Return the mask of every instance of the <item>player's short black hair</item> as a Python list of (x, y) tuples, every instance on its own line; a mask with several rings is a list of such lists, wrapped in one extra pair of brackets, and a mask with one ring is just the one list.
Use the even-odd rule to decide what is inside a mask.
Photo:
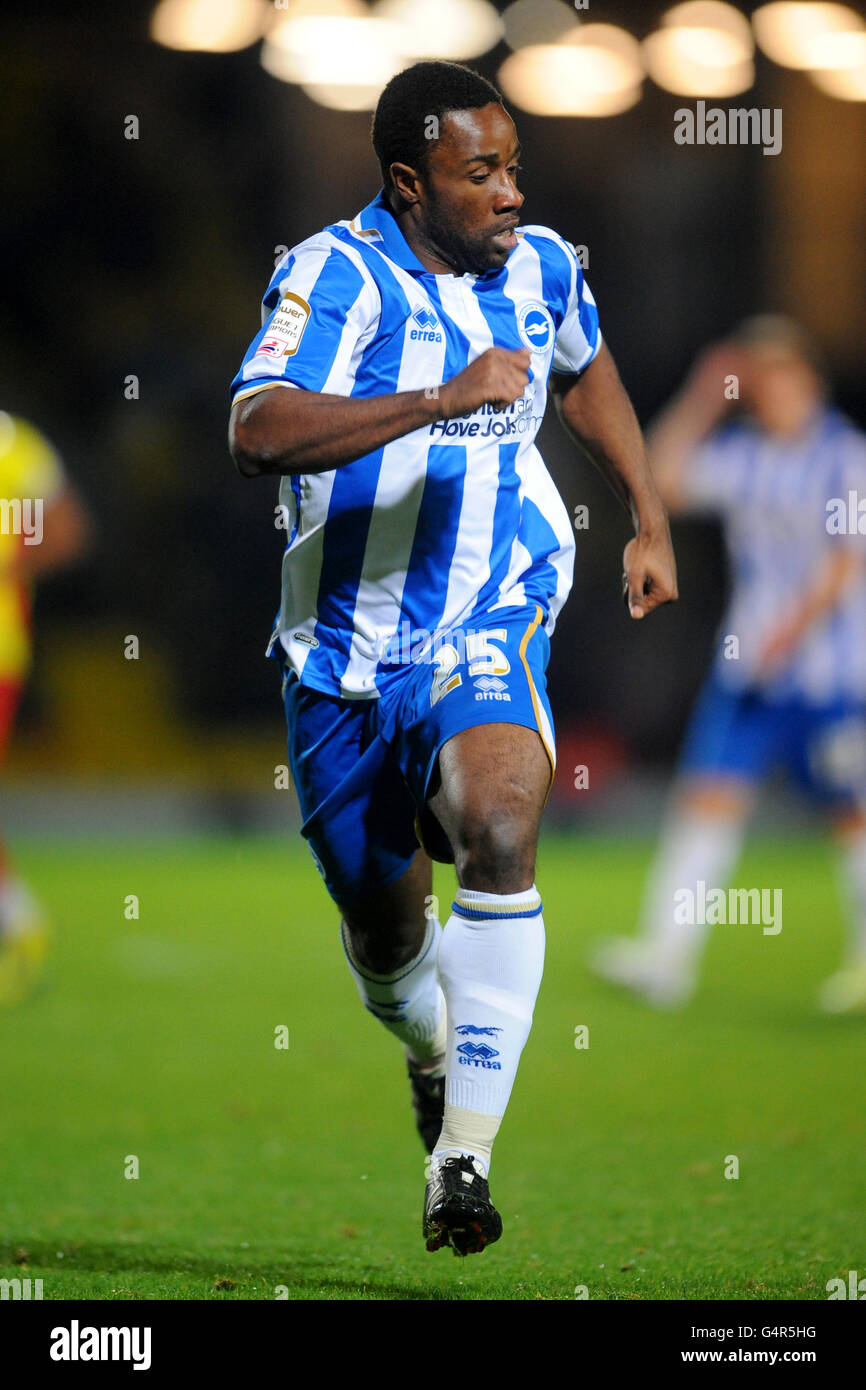
[(422, 61), (396, 74), (385, 87), (378, 101), (372, 124), (372, 141), (380, 166), (386, 197), (391, 194), (390, 165), (397, 161), (423, 171), (433, 143), (430, 130), (439, 128), (429, 120), (435, 116), (437, 123), (446, 112), (481, 108), (491, 103), (502, 104), (502, 96), (492, 83), (473, 70), (461, 64), (443, 61)]

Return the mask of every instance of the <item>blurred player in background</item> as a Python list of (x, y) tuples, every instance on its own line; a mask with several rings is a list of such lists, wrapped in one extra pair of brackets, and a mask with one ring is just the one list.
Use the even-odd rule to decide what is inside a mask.
[[(542, 904), (534, 879), (538, 826), (554, 767), (552, 718), (544, 689), (549, 636), (572, 581), (574, 529), (534, 443), (546, 406), (551, 369), (562, 419), (607, 474), (636, 526), (624, 556), (626, 598), (635, 619), (677, 596), (666, 514), (652, 482), (637, 421), (605, 344), (574, 247), (545, 226), (519, 227), (518, 140), (497, 90), (467, 67), (431, 61), (398, 74), (382, 92), (372, 133), (385, 187), (357, 217), (329, 227), (294, 249), (265, 292), (262, 325), (233, 384), (231, 447), (242, 474), (283, 474), (279, 497), (293, 526), (283, 562), (282, 608), (270, 648), (281, 664), (292, 770), (309, 842), (341, 917), (344, 953), (364, 1004), (405, 1047), (420, 1133), (432, 1158), (423, 1225), (427, 1248), (477, 1254), (502, 1233), (487, 1183), (491, 1153), (530, 1027), (545, 955)], [(431, 858), (456, 864), (459, 888), (444, 932), (431, 897)]]
[[(33, 425), (0, 411), (0, 766), (4, 758), (32, 659), (31, 605), (33, 582), (75, 560), (85, 548), (88, 528), (83, 508), (69, 486), (55, 450)], [(41, 970), (47, 944), (47, 931), (44, 917), (28, 888), (13, 872), (3, 844), (0, 840), (0, 1005), (11, 1005), (25, 996)]]
[[(716, 656), (687, 733), (675, 794), (645, 899), (639, 936), (603, 943), (591, 960), (598, 973), (660, 1007), (683, 1003), (694, 990), (708, 926), (675, 921), (675, 894), (700, 882), (724, 889), (739, 857), (745, 826), (760, 783), (775, 766), (782, 763), (824, 812), (837, 838), (849, 917), (847, 949), (842, 968), (823, 985), (818, 1002), (828, 1013), (866, 1010), (866, 515), (858, 531), (857, 499), (866, 499), (866, 438), (828, 401), (827, 384), (810, 338), (797, 323), (781, 316), (763, 314), (745, 322), (730, 340), (711, 346), (700, 358), (684, 386), (647, 432), (650, 463), (671, 513), (717, 515), (722, 522), (730, 561), (731, 597), (719, 634)], [(747, 416), (723, 422), (736, 391)]]

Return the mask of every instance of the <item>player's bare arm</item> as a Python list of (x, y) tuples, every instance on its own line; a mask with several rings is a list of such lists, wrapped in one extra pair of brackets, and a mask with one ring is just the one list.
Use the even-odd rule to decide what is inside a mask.
[(819, 567), (811, 584), (801, 595), (793, 595), (790, 609), (785, 618), (769, 634), (759, 658), (759, 671), (762, 677), (772, 677), (797, 648), (803, 643), (815, 626), (843, 602), (854, 586), (863, 584), (866, 565), (861, 555), (849, 549), (829, 555)]
[(654, 479), (666, 507), (674, 513), (686, 510), (684, 479), (694, 450), (717, 426), (729, 411), (734, 397), (725, 391), (725, 383), (733, 376), (740, 382), (745, 370), (744, 354), (732, 342), (723, 341), (710, 345), (699, 357), (680, 390), (646, 430), (646, 445)]
[(303, 473), (313, 474), (340, 467), (431, 422), (465, 415), (488, 403), (502, 409), (522, 396), (527, 384), (530, 355), (529, 349), (511, 350), (489, 348), (447, 383), (418, 390), (365, 398), (345, 397), (292, 389), (267, 390), (235, 404), (230, 417), (229, 447), (240, 472), (245, 476)]
[(624, 550), (623, 565), (630, 615), (638, 620), (660, 605), (677, 599), (676, 569), (666, 512), (651, 471), (638, 422), (609, 350), (603, 344), (594, 360), (579, 377), (558, 376), (552, 379), (552, 389), (560, 417), (567, 431), (582, 445), (630, 514), (637, 533)]

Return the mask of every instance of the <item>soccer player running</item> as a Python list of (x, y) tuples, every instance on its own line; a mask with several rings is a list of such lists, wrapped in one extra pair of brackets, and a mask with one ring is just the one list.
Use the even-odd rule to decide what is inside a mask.
[[(683, 888), (725, 888), (738, 858), (757, 788), (774, 766), (781, 763), (824, 812), (837, 837), (849, 911), (848, 952), (840, 970), (823, 984), (818, 1003), (831, 1013), (866, 1009), (866, 541), (852, 497), (866, 499), (866, 438), (828, 401), (827, 384), (808, 335), (797, 323), (778, 315), (761, 315), (745, 322), (729, 341), (712, 345), (699, 359), (682, 389), (647, 432), (650, 459), (664, 498), (673, 513), (717, 514), (723, 526), (730, 560), (731, 596), (719, 633), (716, 656), (687, 733), (671, 808), (645, 898), (639, 936), (608, 941), (592, 957), (596, 972), (661, 1008), (685, 1002), (695, 989), (707, 926), (677, 921), (675, 894)], [(745, 416), (725, 422), (736, 379)]]
[[(518, 140), (497, 89), (463, 65), (425, 61), (395, 76), (380, 97), (371, 132), (385, 186), (362, 212), (307, 239), (278, 266), (264, 297), (262, 324), (234, 381), (229, 447), (243, 476), (281, 474), (280, 501), (291, 530), (282, 569), (282, 603), (269, 650), (280, 662), (291, 766), (309, 846), (342, 918), (342, 946), (363, 1003), (405, 1047), (419, 1132), (432, 1158), (422, 1225), (428, 1248), (478, 1253), (502, 1234), (487, 1182), (491, 1153), (530, 1027), (544, 963), (542, 901), (534, 880), (538, 825), (555, 767), (552, 719), (544, 686), (549, 634), (571, 585), (574, 543), (569, 517), (534, 444), (553, 368), (561, 417), (615, 486), (636, 527), (623, 557), (629, 609), (635, 619), (677, 596), (666, 512), (653, 485), (637, 421), (599, 330), (597, 312), (572, 245), (544, 226), (519, 227)], [(459, 887), (445, 931), (431, 909), (431, 859), (455, 864)]]
[[(33, 587), (38, 580), (78, 559), (87, 545), (89, 522), (83, 506), (69, 484), (55, 449), (30, 422), (0, 411), (0, 673), (0, 764), (5, 757), (32, 660), (31, 604)], [(41, 973), (48, 943), (48, 929), (44, 914), (27, 885), (15, 871), (0, 839), (0, 1006), (16, 1005), (28, 994)]]

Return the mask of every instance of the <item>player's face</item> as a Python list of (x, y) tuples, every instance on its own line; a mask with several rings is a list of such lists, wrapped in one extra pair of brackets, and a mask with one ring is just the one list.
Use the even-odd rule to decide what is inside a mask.
[(743, 395), (746, 406), (768, 432), (783, 435), (796, 435), (806, 424), (816, 405), (820, 395), (820, 384), (809, 366), (795, 357), (768, 349), (753, 349), (749, 354), (749, 365), (743, 381)]
[(518, 241), (514, 231), (524, 199), (516, 185), (520, 149), (513, 121), (498, 103), (474, 110), (446, 112), (440, 123), (439, 139), (430, 155), (428, 169), (419, 186), (418, 233), (459, 273), (481, 274), (502, 267)]

